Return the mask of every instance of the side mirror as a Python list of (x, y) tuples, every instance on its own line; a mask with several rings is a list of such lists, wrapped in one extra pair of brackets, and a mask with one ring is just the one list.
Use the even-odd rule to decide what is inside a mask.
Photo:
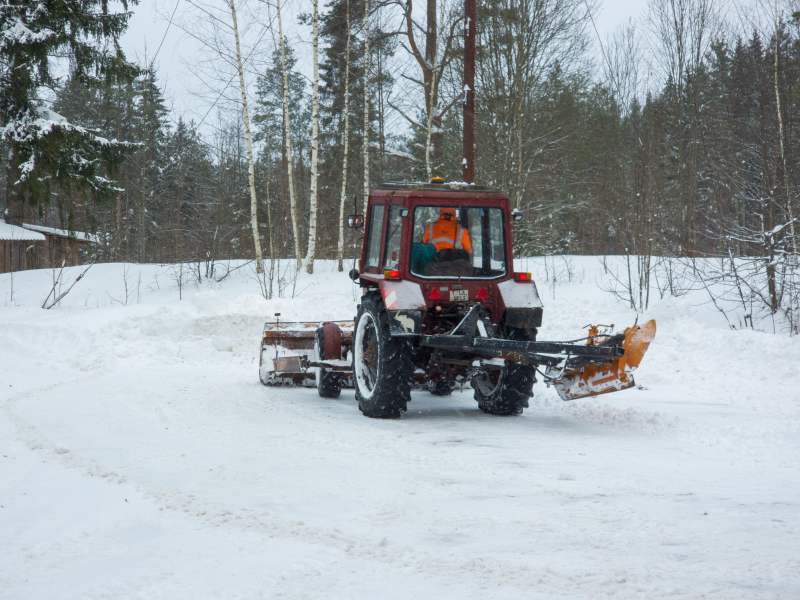
[(360, 228), (364, 226), (364, 215), (358, 214), (354, 215), (348, 215), (348, 227), (352, 229), (356, 229)]
[(360, 273), (357, 269), (351, 269), (349, 273), (349, 276), (353, 281), (357, 283), (358, 282)]
[(522, 220), (523, 216), (523, 214), (520, 210), (515, 208), (511, 213), (511, 217), (513, 221), (518, 221)]

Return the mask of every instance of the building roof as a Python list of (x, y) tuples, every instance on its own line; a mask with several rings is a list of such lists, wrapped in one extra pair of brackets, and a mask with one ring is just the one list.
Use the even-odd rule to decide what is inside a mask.
[(38, 232), (29, 230), (25, 228), (9, 224), (2, 220), (0, 220), (0, 240), (5, 241), (46, 241), (45, 236)]
[(30, 224), (22, 224), (24, 228), (35, 232), (67, 238), (72, 237), (79, 241), (90, 242), (97, 242), (97, 236), (96, 236), (82, 232), (71, 231)]

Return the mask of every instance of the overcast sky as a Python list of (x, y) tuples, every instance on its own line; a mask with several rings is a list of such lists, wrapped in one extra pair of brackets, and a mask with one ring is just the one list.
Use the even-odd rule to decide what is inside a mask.
[[(161, 44), (156, 60), (158, 76), (169, 100), (172, 104), (174, 114), (199, 121), (211, 106), (212, 101), (209, 97), (197, 98), (194, 94), (201, 90), (204, 84), (185, 67), (201, 55), (200, 47), (180, 29), (185, 24), (189, 7), (187, 0), (143, 0), (135, 9), (128, 31), (122, 39), (123, 48), (129, 58), (142, 60), (153, 57)], [(605, 42), (606, 36), (631, 17), (641, 20), (646, 10), (646, 0), (604, 0), (595, 21), (601, 38)], [(286, 10), (291, 14), (284, 16), (284, 28), (292, 28), (288, 35), (295, 38), (294, 46), (301, 64), (308, 63), (310, 73), (310, 51), (306, 29), (297, 26), (296, 13), (311, 10), (311, 2), (307, 0), (288, 0)], [(268, 51), (272, 48), (272, 39), (267, 35), (260, 44)], [(168, 29), (169, 17), (177, 7), (172, 25)], [(227, 8), (227, 0), (218, 0), (221, 8)], [(247, 15), (239, 14), (240, 27), (247, 24), (241, 22)], [(235, 79), (232, 85), (239, 85)], [(300, 42), (305, 37), (305, 43)]]

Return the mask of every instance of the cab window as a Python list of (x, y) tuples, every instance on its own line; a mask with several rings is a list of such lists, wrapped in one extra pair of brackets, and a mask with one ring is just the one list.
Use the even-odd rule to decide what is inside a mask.
[(371, 207), (369, 221), (369, 235), (366, 253), (366, 268), (378, 268), (380, 260), (380, 247), (383, 229), (385, 208), (383, 204), (376, 204)]
[(507, 271), (507, 260), (505, 250), (504, 217), (502, 209), (494, 207), (458, 207), (452, 206), (417, 206), (414, 211), (410, 270), (414, 275), (433, 278), (496, 278), (504, 276)]
[(403, 206), (398, 204), (394, 204), (390, 206), (383, 267), (386, 270), (397, 269), (399, 265), (401, 237), (403, 220), (402, 215)]

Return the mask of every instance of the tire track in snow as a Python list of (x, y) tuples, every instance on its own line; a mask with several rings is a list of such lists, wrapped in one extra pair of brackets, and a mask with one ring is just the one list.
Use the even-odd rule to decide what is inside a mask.
[[(329, 548), (346, 556), (377, 562), (428, 577), (454, 576), (474, 579), (482, 585), (513, 585), (545, 596), (554, 593), (583, 597), (611, 590), (619, 597), (636, 597), (644, 593), (650, 598), (673, 597), (696, 597), (697, 589), (675, 589), (661, 584), (675, 567), (669, 563), (662, 566), (649, 564), (640, 573), (617, 569), (613, 574), (557, 566), (547, 560), (534, 568), (521, 559), (517, 561), (454, 553), (422, 551), (408, 545), (399, 545), (384, 537), (348, 534), (337, 528), (322, 527), (297, 520), (284, 518), (271, 512), (242, 507), (232, 507), (205, 499), (178, 489), (164, 487), (147, 478), (128, 476), (74, 452), (64, 452), (62, 447), (48, 439), (45, 434), (19, 415), (13, 408), (28, 399), (43, 393), (52, 395), (58, 392), (58, 388), (75, 384), (71, 383), (28, 392), (4, 404), (4, 411), (15, 425), (29, 447), (46, 451), (67, 468), (92, 476), (104, 478), (110, 483), (125, 483), (136, 488), (143, 497), (170, 511), (181, 512), (215, 526), (235, 527), (240, 530), (259, 533), (268, 538), (291, 540)], [(737, 593), (730, 589), (709, 587), (703, 590), (707, 597), (731, 598), (752, 596)], [(81, 383), (86, 384), (103, 379), (99, 374)], [(407, 458), (426, 460), (426, 456), (421, 453)], [(318, 415), (312, 421), (321, 425)]]

